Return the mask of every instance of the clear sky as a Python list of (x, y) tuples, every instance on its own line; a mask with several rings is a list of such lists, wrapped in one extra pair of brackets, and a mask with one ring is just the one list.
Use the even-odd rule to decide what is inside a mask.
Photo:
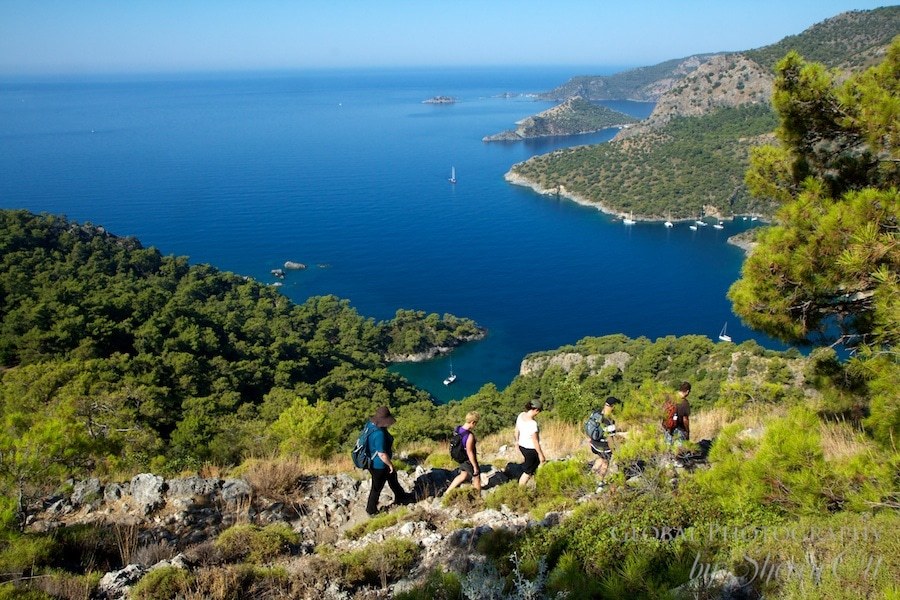
[(0, 0), (0, 74), (27, 74), (315, 68), (324, 67), (532, 65), (642, 66), (704, 52), (750, 49), (769, 44), (844, 11), (890, 5), (885, 1), (853, 0), (481, 0), (171, 0)]

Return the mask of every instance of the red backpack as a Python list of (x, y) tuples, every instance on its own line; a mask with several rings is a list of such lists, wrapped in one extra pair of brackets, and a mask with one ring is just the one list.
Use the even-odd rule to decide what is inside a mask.
[(663, 411), (662, 427), (666, 431), (670, 433), (675, 429), (677, 422), (676, 413), (677, 415), (677, 406), (671, 395), (667, 395), (662, 407)]

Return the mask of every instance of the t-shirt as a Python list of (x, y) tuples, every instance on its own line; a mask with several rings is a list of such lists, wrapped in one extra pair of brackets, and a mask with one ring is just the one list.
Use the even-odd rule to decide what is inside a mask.
[(386, 454), (388, 458), (392, 458), (392, 451), (393, 437), (386, 429), (375, 427), (368, 439), (369, 451), (373, 458), (372, 468), (381, 469), (386, 469), (387, 466), (376, 453), (381, 452)]
[(686, 397), (676, 404), (676, 412), (675, 429), (687, 430), (686, 429), (683, 423), (683, 417), (690, 417), (690, 405)]
[(518, 415), (516, 422), (516, 428), (519, 437), (517, 441), (518, 445), (524, 448), (536, 449), (532, 436), (539, 431), (538, 424), (533, 418), (527, 418), (527, 413), (523, 412)]

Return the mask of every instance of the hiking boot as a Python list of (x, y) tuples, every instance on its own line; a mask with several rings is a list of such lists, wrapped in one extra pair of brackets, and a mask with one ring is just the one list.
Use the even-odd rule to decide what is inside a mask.
[(395, 500), (394, 505), (407, 505), (416, 503), (417, 501), (416, 495), (412, 493), (408, 493)]

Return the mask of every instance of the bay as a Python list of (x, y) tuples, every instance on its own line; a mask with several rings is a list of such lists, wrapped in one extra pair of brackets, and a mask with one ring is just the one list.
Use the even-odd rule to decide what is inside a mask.
[[(489, 382), (505, 388), (527, 353), (556, 348), (587, 336), (623, 333), (631, 337), (700, 334), (715, 338), (725, 321), (735, 342), (751, 338), (770, 348), (782, 345), (739, 324), (724, 294), (739, 274), (743, 254), (725, 238), (756, 224), (748, 221), (728, 222), (724, 230), (644, 223), (628, 226), (594, 209), (507, 184), (502, 177), (513, 163), (565, 146), (608, 141), (616, 131), (519, 143), (485, 144), (482, 136), (513, 127), (513, 122), (552, 106), (526, 95), (554, 87), (573, 75), (586, 73), (568, 66), (536, 69), (363, 70), (137, 76), (71, 79), (13, 80), (0, 82), (0, 206), (59, 214), (100, 225), (118, 235), (131, 235), (161, 251), (272, 283), (271, 270), (290, 260), (308, 264), (308, 270), (289, 272), (280, 291), (298, 303), (312, 295), (333, 294), (348, 299), (361, 314), (382, 320), (405, 308), (470, 317), (489, 329), (488, 338), (454, 351), (452, 361), (459, 380), (451, 387), (440, 384), (450, 369), (448, 357), (394, 368), (441, 401), (464, 397)], [(618, 101), (608, 105), (638, 117), (648, 116), (652, 104)], [(455, 104), (426, 104), (422, 101), (438, 94), (456, 97)], [(457, 184), (447, 181), (455, 167)]]

